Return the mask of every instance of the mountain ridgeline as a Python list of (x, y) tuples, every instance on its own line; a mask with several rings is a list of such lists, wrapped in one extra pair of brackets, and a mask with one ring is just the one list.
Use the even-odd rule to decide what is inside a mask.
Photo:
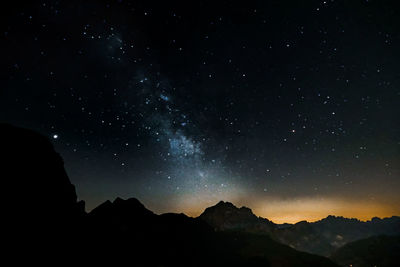
[(400, 217), (395, 216), (383, 219), (377, 218), (365, 222), (355, 219), (350, 219), (341, 217), (329, 216), (319, 221), (310, 223), (305, 221), (302, 221), (295, 224), (286, 224), (282, 225), (276, 224), (266, 219), (254, 215), (250, 209), (245, 207), (237, 208), (232, 203), (220, 201), (217, 205), (207, 208), (199, 217), (210, 224), (214, 229), (222, 231), (235, 230), (267, 235), (276, 241), (290, 246), (298, 250), (325, 256), (329, 256), (340, 247), (350, 242), (378, 235), (400, 235)]
[[(399, 218), (375, 219), (366, 223), (342, 218), (330, 217), (315, 223), (304, 222), (293, 225), (279, 226), (268, 220), (255, 216), (249, 208), (237, 208), (232, 203), (221, 202), (214, 206), (206, 209), (202, 215), (197, 218), (192, 218), (182, 214), (169, 213), (160, 215), (154, 214), (135, 198), (125, 200), (118, 198), (113, 201), (107, 201), (100, 205), (89, 213), (85, 212), (83, 201), (78, 201), (75, 188), (71, 183), (65, 171), (62, 159), (54, 150), (49, 140), (38, 133), (6, 124), (0, 124), (1, 170), (5, 198), (3, 212), (3, 244), (7, 244), (3, 250), (4, 260), (12, 260), (14, 265), (23, 264), (50, 266), (65, 264), (109, 264), (113, 266), (259, 266), (338, 266), (334, 261), (321, 255), (328, 255), (335, 248), (354, 239), (380, 234), (399, 234)], [(348, 253), (343, 253), (347, 256), (342, 262), (349, 263)]]

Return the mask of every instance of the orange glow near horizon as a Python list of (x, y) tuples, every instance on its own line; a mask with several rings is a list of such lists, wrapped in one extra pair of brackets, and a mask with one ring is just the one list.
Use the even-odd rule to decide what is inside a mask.
[[(276, 223), (294, 223), (305, 220), (311, 222), (326, 218), (328, 215), (341, 216), (348, 218), (356, 218), (363, 221), (367, 221), (374, 217), (378, 217), (382, 218), (396, 215), (400, 215), (400, 207), (396, 208), (391, 205), (387, 205), (370, 201), (341, 200), (339, 199), (319, 199), (305, 198), (303, 199), (281, 200), (275, 200), (257, 201), (245, 203), (241, 201), (228, 200), (238, 207), (245, 206), (251, 208), (254, 214), (261, 217), (266, 218)], [(182, 212), (192, 217), (198, 217), (207, 207), (215, 205), (218, 201), (214, 201), (210, 203), (210, 201), (185, 201), (185, 203), (181, 203), (175, 212)]]
[(374, 217), (378, 217), (382, 218), (400, 214), (399, 210), (392, 207), (377, 203), (365, 202), (352, 202), (348, 200), (326, 199), (300, 199), (300, 200), (268, 202), (268, 205), (259, 204), (254, 206), (253, 211), (256, 215), (267, 218), (276, 223), (294, 223), (305, 220), (311, 222), (322, 219), (328, 216), (328, 215), (341, 216), (348, 218), (355, 218), (363, 221), (367, 221)]

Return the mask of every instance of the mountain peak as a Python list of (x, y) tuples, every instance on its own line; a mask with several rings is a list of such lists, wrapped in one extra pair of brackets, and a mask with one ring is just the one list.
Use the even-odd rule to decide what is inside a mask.
[(209, 224), (216, 229), (221, 230), (237, 229), (252, 228), (269, 228), (269, 225), (273, 224), (273, 223), (265, 219), (260, 218), (255, 215), (250, 208), (244, 206), (240, 208), (229, 202), (220, 201), (216, 205), (206, 208), (204, 212), (198, 217), (205, 221)]
[(315, 223), (338, 223), (351, 222), (355, 223), (357, 222), (361, 222), (361, 221), (355, 218), (346, 218), (342, 216), (340, 216), (328, 215), (327, 217), (320, 220)]
[(129, 198), (125, 200), (119, 197), (117, 197), (112, 203), (109, 199), (91, 211), (90, 214), (92, 216), (115, 216), (127, 218), (134, 218), (140, 216), (153, 216), (154, 213), (147, 209), (140, 201), (135, 198)]
[(128, 206), (132, 208), (141, 209), (146, 209), (145, 207), (138, 199), (134, 198), (122, 199), (124, 198), (117, 197), (113, 202), (113, 204), (118, 206), (123, 205)]
[(239, 208), (232, 203), (231, 202), (227, 202), (220, 200), (216, 205), (206, 208), (205, 212), (206, 211), (212, 209), (225, 210), (229, 210), (239, 212), (243, 212), (248, 213), (254, 216), (255, 216), (250, 208), (243, 206)]
[(220, 201), (215, 205), (209, 208), (215, 207), (222, 208), (229, 208), (238, 209), (235, 205), (230, 202), (225, 202), (221, 200), (222, 201)]

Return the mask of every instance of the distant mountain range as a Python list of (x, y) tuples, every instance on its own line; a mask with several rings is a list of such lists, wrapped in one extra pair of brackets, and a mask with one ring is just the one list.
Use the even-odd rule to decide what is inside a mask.
[[(118, 198), (113, 201), (107, 201), (86, 214), (83, 201), (78, 202), (74, 186), (70, 182), (64, 168), (62, 159), (54, 150), (48, 139), (32, 131), (0, 123), (1, 168), (4, 198), (2, 211), (3, 249), (3, 261), (10, 261), (15, 265), (27, 265), (56, 266), (62, 264), (76, 265), (147, 266), (325, 266), (339, 266), (329, 258), (299, 251), (300, 250), (327, 255), (336, 248), (355, 239), (377, 234), (399, 234), (399, 218), (377, 219), (365, 223), (352, 219), (330, 217), (315, 223), (302, 222), (294, 225), (279, 225), (255, 215), (246, 207), (238, 208), (227, 202), (221, 202), (214, 206), (206, 209), (202, 215), (197, 218), (192, 218), (182, 214), (169, 214), (155, 215), (136, 199), (132, 198), (125, 200)], [(339, 251), (331, 258), (347, 265), (348, 253)]]
[(370, 221), (365, 222), (355, 219), (350, 219), (341, 217), (329, 216), (319, 221), (309, 223), (304, 221), (294, 224), (276, 224), (266, 219), (254, 215), (250, 209), (245, 207), (238, 208), (231, 203), (222, 201), (214, 206), (206, 209), (199, 217), (205, 221), (217, 230), (221, 231), (232, 230), (236, 230), (260, 234), (264, 234), (281, 243), (286, 244), (298, 250), (320, 255), (325, 256), (329, 256), (340, 247), (350, 242), (361, 239), (377, 235), (400, 235), (400, 217), (395, 216), (382, 219), (374, 218)]

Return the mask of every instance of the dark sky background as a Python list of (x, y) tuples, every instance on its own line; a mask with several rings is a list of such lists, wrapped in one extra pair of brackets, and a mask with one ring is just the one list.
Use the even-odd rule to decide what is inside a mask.
[(32, 1), (1, 7), (1, 50), (0, 121), (37, 130), (50, 138), (63, 158), (70, 178), (77, 188), (78, 197), (86, 201), (88, 211), (107, 199), (135, 197), (156, 212), (184, 212), (193, 216), (198, 215), (204, 208), (222, 200), (252, 207), (256, 214), (278, 222), (320, 219), (329, 214), (368, 219), (374, 216), (400, 215), (400, 111), (400, 8), (395, 1), (312, 1)]

